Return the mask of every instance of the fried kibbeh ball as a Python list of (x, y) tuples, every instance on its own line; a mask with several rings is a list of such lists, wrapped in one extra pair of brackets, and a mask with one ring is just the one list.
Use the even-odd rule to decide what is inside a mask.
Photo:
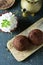
[(21, 51), (22, 51), (26, 50), (29, 46), (30, 42), (27, 37), (22, 35), (18, 35), (18, 37), (17, 35), (13, 42), (14, 47), (18, 50)]
[(31, 40), (32, 44), (37, 45), (39, 45), (43, 43), (43, 32), (42, 31), (38, 29), (35, 29), (33, 30), (29, 33), (28, 38)]

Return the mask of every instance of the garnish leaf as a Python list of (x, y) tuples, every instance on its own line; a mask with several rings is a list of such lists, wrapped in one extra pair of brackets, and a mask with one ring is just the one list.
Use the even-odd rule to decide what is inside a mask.
[(3, 19), (2, 26), (2, 27), (6, 27), (10, 26), (10, 20), (9, 22), (6, 18), (4, 21)]

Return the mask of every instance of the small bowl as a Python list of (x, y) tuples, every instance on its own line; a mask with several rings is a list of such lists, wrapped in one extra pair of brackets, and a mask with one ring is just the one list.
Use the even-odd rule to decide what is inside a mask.
[(0, 10), (2, 10), (10, 8), (15, 2), (15, 0), (0, 0)]
[[(16, 30), (18, 26), (18, 18), (17, 20), (17, 25), (16, 23), (17, 26), (13, 29), (9, 31), (11, 32), (6, 32), (7, 33), (13, 32), (16, 31)], [(10, 13), (6, 11), (4, 12), (1, 14), (0, 14), (1, 17), (2, 15), (3, 14), (8, 13)], [(0, 28), (0, 32), (4, 32), (5, 34), (5, 32), (6, 31), (2, 31)], [(13, 13), (12, 12), (12, 14), (13, 14)]]

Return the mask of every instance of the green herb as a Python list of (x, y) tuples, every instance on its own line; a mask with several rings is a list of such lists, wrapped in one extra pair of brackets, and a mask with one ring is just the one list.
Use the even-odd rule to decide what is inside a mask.
[(4, 21), (3, 19), (2, 26), (2, 27), (6, 27), (10, 26), (10, 20), (9, 22), (6, 18)]

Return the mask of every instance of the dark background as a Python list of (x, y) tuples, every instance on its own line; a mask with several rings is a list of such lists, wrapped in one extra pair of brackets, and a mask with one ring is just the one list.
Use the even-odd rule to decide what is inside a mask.
[[(0, 32), (0, 65), (43, 65), (43, 48), (40, 49), (29, 57), (24, 61), (22, 62), (17, 62), (15, 59), (8, 50), (6, 46), (8, 41), (9, 40), (17, 34), (19, 33), (28, 27), (32, 24), (36, 22), (38, 20), (43, 17), (43, 4), (41, 9), (38, 13), (37, 12), (33, 18), (30, 14), (27, 18), (26, 16), (26, 18), (22, 17), (21, 8), (20, 4), (20, 0), (16, 0), (16, 3), (10, 8), (6, 10), (0, 10), (0, 14), (11, 11), (12, 12), (14, 13), (15, 12), (18, 19), (18, 23), (19, 23), (18, 27), (14, 32), (10, 33), (6, 33)], [(16, 12), (17, 12), (17, 13), (16, 14)]]

